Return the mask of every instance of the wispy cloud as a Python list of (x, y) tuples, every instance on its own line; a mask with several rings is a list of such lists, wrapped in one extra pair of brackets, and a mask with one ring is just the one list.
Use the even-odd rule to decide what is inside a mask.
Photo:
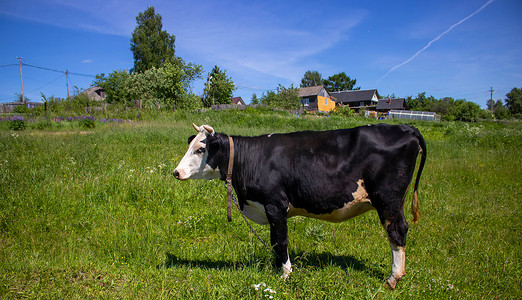
[(262, 12), (255, 14), (248, 11), (242, 11), (237, 15), (250, 16), (241, 20), (235, 19), (231, 22), (222, 22), (211, 27), (196, 27), (192, 26), (186, 30), (180, 30), (177, 36), (177, 51), (196, 54), (210, 62), (218, 63), (228, 68), (232, 68), (248, 77), (248, 73), (256, 72), (296, 82), (308, 68), (313, 67), (310, 62), (303, 61), (333, 47), (343, 39), (348, 39), (350, 30), (359, 24), (365, 18), (365, 13), (359, 11), (342, 16), (342, 20), (330, 18), (320, 23), (316, 23), (312, 26), (305, 27), (295, 20), (282, 20), (266, 19)]
[(135, 22), (134, 18), (137, 12), (146, 8), (146, 3), (137, 3), (134, 1), (126, 1), (128, 2), (105, 0), (94, 0), (87, 2), (80, 0), (48, 0), (44, 1), (32, 0), (18, 0), (16, 1), (8, 0), (0, 6), (0, 14), (14, 18), (70, 29), (74, 29), (91, 32), (114, 35), (121, 35), (125, 36), (130, 35)]
[(435, 38), (428, 43), (428, 44), (418, 51), (412, 56), (403, 62), (395, 66), (388, 71), (384, 76), (379, 79), (376, 83), (378, 83), (388, 76), (391, 73), (401, 67), (410, 62), (431, 46), (433, 43), (439, 40), (445, 35), (455, 28), (456, 27), (469, 19), (481, 11), (490, 4), (496, 0), (490, 0), (487, 2), (478, 9), (471, 14), (464, 18), (458, 22), (452, 25), (445, 31), (440, 34)]
[[(314, 63), (305, 60), (333, 47), (340, 41), (347, 38), (351, 29), (361, 23), (366, 15), (365, 11), (334, 2), (323, 4), (322, 10), (318, 11), (315, 2), (305, 2), (298, 6), (282, 2), (262, 2), (245, 3), (238, 1), (225, 2), (180, 0), (172, 2), (160, 2), (152, 4), (143, 0), (93, 0), (87, 6), (83, 0), (49, 0), (42, 2), (31, 0), (9, 1), (9, 5), (0, 8), (0, 13), (37, 22), (84, 31), (115, 35), (130, 36), (136, 24), (135, 16), (149, 6), (154, 5), (156, 12), (162, 16), (164, 29), (176, 36), (176, 54), (200, 64), (217, 64), (224, 68), (233, 69), (238, 73), (247, 77), (253, 72), (295, 81), (309, 68), (314, 67)], [(324, 12), (334, 10), (338, 12), (337, 16), (330, 15), (324, 19)], [(314, 19), (321, 19), (321, 22), (307, 22)]]

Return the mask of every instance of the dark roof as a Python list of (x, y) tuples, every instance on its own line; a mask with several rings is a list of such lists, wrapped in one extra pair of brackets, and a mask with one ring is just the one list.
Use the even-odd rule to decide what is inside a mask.
[(405, 99), (403, 98), (399, 98), (397, 99), (381, 99), (379, 100), (377, 105), (376, 110), (404, 110), (405, 108)]
[(81, 94), (84, 94), (88, 96), (90, 98), (89, 99), (98, 101), (103, 100), (106, 98), (106, 93), (104, 89), (104, 88), (97, 86), (93, 86), (83, 91)]
[(300, 88), (298, 93), (298, 97), (303, 98), (301, 97), (313, 96), (317, 96), (324, 88), (324, 86), (320, 85), (322, 86), (318, 86), (304, 87)]
[(355, 102), (368, 101), (372, 99), (375, 93), (376, 95), (377, 93), (377, 98), (379, 97), (376, 89), (371, 89), (373, 90), (354, 90), (335, 92), (331, 92), (330, 95), (335, 98), (336, 98), (335, 102), (338, 103), (348, 103)]
[(238, 105), (246, 105), (245, 103), (241, 97), (234, 97), (232, 98), (231, 99), (232, 103)]

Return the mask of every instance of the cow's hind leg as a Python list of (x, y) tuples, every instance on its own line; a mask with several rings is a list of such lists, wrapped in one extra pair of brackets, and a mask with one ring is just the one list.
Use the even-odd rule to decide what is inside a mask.
[(391, 274), (387, 281), (387, 286), (391, 289), (395, 289), (397, 283), (405, 274), (405, 253), (406, 239), (408, 227), (402, 208), (401, 210), (391, 215), (384, 213), (385, 218), (381, 217), (381, 221), (387, 234), (392, 253), (392, 261)]

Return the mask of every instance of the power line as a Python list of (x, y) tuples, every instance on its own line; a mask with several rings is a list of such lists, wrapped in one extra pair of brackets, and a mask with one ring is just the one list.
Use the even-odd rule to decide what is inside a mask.
[(24, 66), (26, 66), (40, 69), (50, 71), (61, 73), (66, 73), (63, 71), (57, 70), (49, 68), (37, 66), (29, 64), (23, 63), (21, 64)]
[(60, 75), (56, 78), (49, 82), (33, 90), (29, 91), (29, 93), (35, 92), (35, 91), (40, 89), (50, 84), (63, 77), (63, 74)]
[(12, 64), (0, 65), (0, 67), (6, 67), (19, 65), (20, 71), (20, 78), (22, 93), (22, 98), (25, 102), (23, 83), (22, 70), (22, 66), (40, 69), (42, 70), (54, 72), (62, 74), (58, 77), (50, 81), (34, 90), (30, 91), (30, 93), (40, 89), (54, 82), (63, 76), (63, 73), (66, 77), (67, 81), (67, 97), (69, 97), (69, 74), (79, 76), (85, 77), (96, 78), (95, 75), (80, 73), (70, 72), (68, 70), (64, 71), (56, 69), (40, 66), (32, 64), (23, 63), (21, 57), (17, 57), (18, 61), (18, 64)]
[(239, 85), (234, 85), (239, 89), (250, 91), (257, 92), (270, 91), (274, 91), (277, 89), (266, 89), (254, 87), (245, 86)]
[(22, 63), (23, 66), (26, 66), (40, 69), (59, 73), (77, 75), (75, 76), (91, 77), (95, 78), (96, 77), (95, 75), (80, 73), (71, 72), (54, 69), (45, 67)]

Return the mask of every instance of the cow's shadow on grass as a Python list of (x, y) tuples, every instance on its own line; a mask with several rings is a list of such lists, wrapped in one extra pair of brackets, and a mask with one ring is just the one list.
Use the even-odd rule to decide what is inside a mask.
[[(381, 279), (385, 277), (382, 265), (364, 261), (350, 255), (344, 255), (338, 256), (334, 254), (326, 252), (319, 253), (311, 252), (291, 252), (290, 254), (295, 272), (302, 268), (325, 268), (331, 266), (337, 266), (348, 274), (353, 271), (360, 272), (364, 272), (373, 277)], [(185, 267), (207, 269), (237, 269), (243, 267), (251, 267), (258, 265), (257, 261), (265, 261), (266, 257), (252, 258), (244, 262), (233, 261), (229, 260), (191, 259), (181, 258), (171, 253), (167, 252), (165, 262), (157, 266), (159, 268), (166, 268)], [(274, 271), (279, 272), (281, 268), (277, 268), (273, 262)]]
[(366, 260), (362, 260), (350, 255), (335, 255), (334, 253), (326, 252), (304, 252), (296, 252), (290, 253), (290, 256), (294, 265), (298, 268), (325, 268), (330, 266), (334, 266), (340, 268), (349, 275), (351, 271), (364, 272), (373, 277), (378, 278), (384, 278), (385, 276), (382, 270), (384, 266)]

